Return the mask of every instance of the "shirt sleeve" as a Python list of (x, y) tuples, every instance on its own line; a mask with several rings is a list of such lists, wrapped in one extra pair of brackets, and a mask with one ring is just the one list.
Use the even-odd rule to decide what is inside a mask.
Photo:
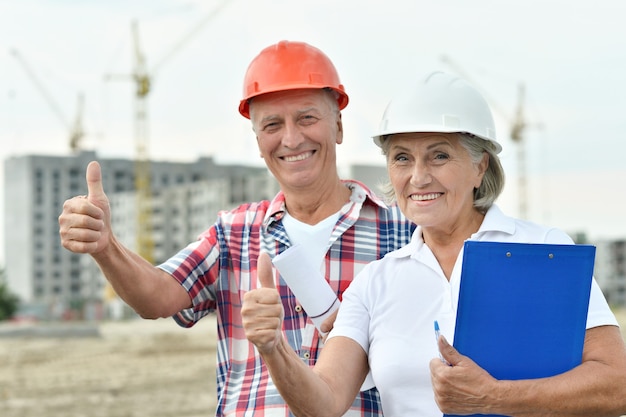
[(191, 243), (158, 267), (166, 272), (176, 279), (187, 292), (192, 302), (192, 307), (179, 312), (173, 317), (178, 324), (183, 327), (190, 327), (203, 317), (215, 310), (216, 291), (214, 286), (219, 270), (219, 251), (216, 238), (215, 227), (212, 227), (200, 237), (198, 241)]
[[(589, 329), (595, 327), (607, 325), (612, 325), (619, 326), (617, 319), (610, 308), (605, 297), (595, 279), (593, 277), (590, 296), (586, 328)], [(558, 229), (550, 229), (546, 237), (547, 243), (558, 244), (574, 244), (573, 240), (564, 232)]]
[(368, 264), (354, 279), (353, 281), (343, 294), (342, 302), (336, 319), (332, 329), (328, 336), (328, 339), (339, 336), (347, 337), (357, 342), (368, 355), (369, 353), (369, 335), (370, 309), (368, 303), (367, 291), (371, 275), (371, 264)]
[(620, 326), (614, 314), (610, 308), (599, 286), (594, 277), (592, 284), (588, 312), (586, 329), (607, 325)]

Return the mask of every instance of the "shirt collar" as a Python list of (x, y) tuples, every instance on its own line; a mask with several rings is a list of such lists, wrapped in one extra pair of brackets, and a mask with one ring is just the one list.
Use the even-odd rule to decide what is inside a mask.
[(505, 215), (497, 205), (493, 204), (488, 210), (479, 229), (470, 239), (479, 241), (481, 236), (489, 232), (502, 232), (511, 235), (515, 233), (515, 220), (511, 217)]
[[(515, 231), (515, 220), (511, 217), (505, 215), (497, 205), (493, 204), (488, 210), (478, 231), (471, 236), (469, 240), (481, 240), (481, 237), (490, 232), (499, 232), (512, 235)], [(399, 249), (388, 254), (387, 256), (397, 258), (408, 257), (419, 252), (424, 245), (421, 226), (417, 226), (412, 236), (410, 243)]]
[[(364, 184), (355, 180), (341, 180), (342, 183), (351, 190), (350, 202), (355, 203), (361, 203), (365, 204), (368, 201), (382, 208), (386, 208), (387, 206), (381, 198), (376, 195)], [(286, 212), (285, 203), (285, 197), (282, 189), (272, 200), (265, 215), (263, 225), (266, 229), (271, 227), (276, 222), (281, 221)]]

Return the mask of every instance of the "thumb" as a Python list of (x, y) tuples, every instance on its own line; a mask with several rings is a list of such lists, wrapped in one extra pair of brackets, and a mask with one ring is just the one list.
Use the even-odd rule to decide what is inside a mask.
[(462, 360), (463, 356), (459, 353), (457, 349), (450, 345), (446, 338), (442, 335), (438, 340), (438, 346), (442, 357), (449, 365), (453, 366), (458, 364)]
[(86, 178), (88, 190), (88, 198), (90, 202), (93, 202), (103, 200), (107, 198), (103, 188), (102, 181), (101, 169), (99, 163), (95, 161), (91, 161), (87, 167), (86, 174)]
[(259, 282), (262, 288), (275, 288), (274, 277), (271, 260), (268, 253), (262, 252), (259, 256), (257, 262), (257, 274)]

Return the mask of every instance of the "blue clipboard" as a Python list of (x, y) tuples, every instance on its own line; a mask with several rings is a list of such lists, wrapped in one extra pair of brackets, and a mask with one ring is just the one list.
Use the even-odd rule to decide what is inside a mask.
[(495, 378), (512, 380), (548, 377), (568, 371), (581, 363), (596, 248), (592, 245), (570, 245), (511, 243), (468, 241), (464, 244), (460, 289), (453, 346), (462, 354), (468, 356)]

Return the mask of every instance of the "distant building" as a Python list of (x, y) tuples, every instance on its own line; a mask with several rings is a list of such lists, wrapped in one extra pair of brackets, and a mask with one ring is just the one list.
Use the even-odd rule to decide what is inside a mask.
[(386, 165), (351, 164), (348, 168), (348, 178), (355, 179), (367, 185), (376, 195), (382, 196), (381, 186), (386, 184), (389, 182)]
[[(136, 250), (137, 222), (137, 195), (135, 191), (135, 165), (133, 159), (99, 159), (95, 152), (83, 152), (72, 156), (31, 155), (8, 158), (5, 162), (5, 278), (11, 291), (19, 296), (23, 304), (48, 312), (48, 318), (57, 319), (70, 312), (86, 317), (102, 317), (102, 300), (115, 298), (95, 263), (90, 257), (72, 253), (62, 248), (58, 232), (58, 219), (64, 200), (77, 195), (86, 195), (85, 169), (89, 161), (98, 159), (102, 167), (103, 184), (111, 204), (112, 226), (118, 239), (131, 249)], [(219, 210), (232, 208), (244, 202), (271, 199), (278, 190), (278, 185), (266, 168), (237, 165), (218, 165), (211, 158), (205, 157), (191, 163), (150, 161), (152, 195), (150, 225), (154, 246), (153, 260), (155, 264), (163, 261), (190, 242), (213, 223)], [(386, 169), (381, 166), (352, 165), (349, 177), (359, 180), (378, 192), (377, 186), (386, 175)]]
[(617, 240), (613, 241), (600, 241), (595, 243), (596, 249), (595, 277), (603, 291), (610, 305), (615, 306), (626, 306), (626, 240)]
[[(61, 247), (58, 231), (58, 217), (67, 198), (77, 195), (86, 195), (85, 169), (89, 161), (97, 159), (95, 152), (83, 152), (75, 156), (48, 156), (32, 155), (8, 158), (5, 162), (5, 222), (6, 280), (11, 291), (20, 297), (24, 304), (46, 305), (52, 319), (60, 318), (68, 312), (82, 312), (96, 300), (102, 300), (104, 281), (91, 257), (72, 253)], [(155, 264), (162, 261), (189, 242), (214, 222), (218, 210), (231, 208), (243, 202), (272, 198), (278, 189), (276, 182), (265, 168), (236, 165), (218, 165), (210, 158), (202, 158), (192, 163), (151, 161), (152, 215), (151, 222), (155, 246), (154, 251)], [(124, 159), (99, 159), (103, 173), (103, 183), (112, 207), (112, 225), (117, 235), (124, 243), (133, 249), (137, 220), (133, 161)], [(94, 306), (89, 308), (88, 315), (99, 315)]]
[[(134, 161), (126, 159), (101, 159), (93, 152), (83, 152), (73, 156), (54, 156), (32, 155), (8, 158), (5, 162), (5, 279), (10, 291), (18, 295), (24, 304), (46, 312), (51, 319), (59, 319), (70, 312), (83, 318), (98, 318), (104, 315), (105, 300), (115, 306), (116, 299), (94, 261), (89, 257), (67, 251), (60, 244), (58, 220), (65, 199), (78, 195), (86, 195), (85, 169), (89, 161), (98, 159), (102, 167), (104, 188), (110, 200), (113, 228), (118, 239), (130, 248), (136, 251), (137, 221), (137, 197), (134, 178)], [(210, 158), (205, 157), (191, 163), (154, 161), (150, 162), (152, 195), (150, 224), (154, 246), (154, 263), (160, 263), (190, 242), (213, 223), (219, 210), (232, 208), (244, 202), (271, 199), (278, 190), (278, 185), (266, 168), (237, 165), (218, 165)], [(626, 241), (598, 242), (595, 276), (612, 305), (626, 305)], [(388, 180), (385, 166), (353, 165), (348, 168), (347, 177), (359, 180), (381, 195), (379, 186)], [(120, 311), (112, 314), (126, 314), (128, 307), (117, 304)]]

